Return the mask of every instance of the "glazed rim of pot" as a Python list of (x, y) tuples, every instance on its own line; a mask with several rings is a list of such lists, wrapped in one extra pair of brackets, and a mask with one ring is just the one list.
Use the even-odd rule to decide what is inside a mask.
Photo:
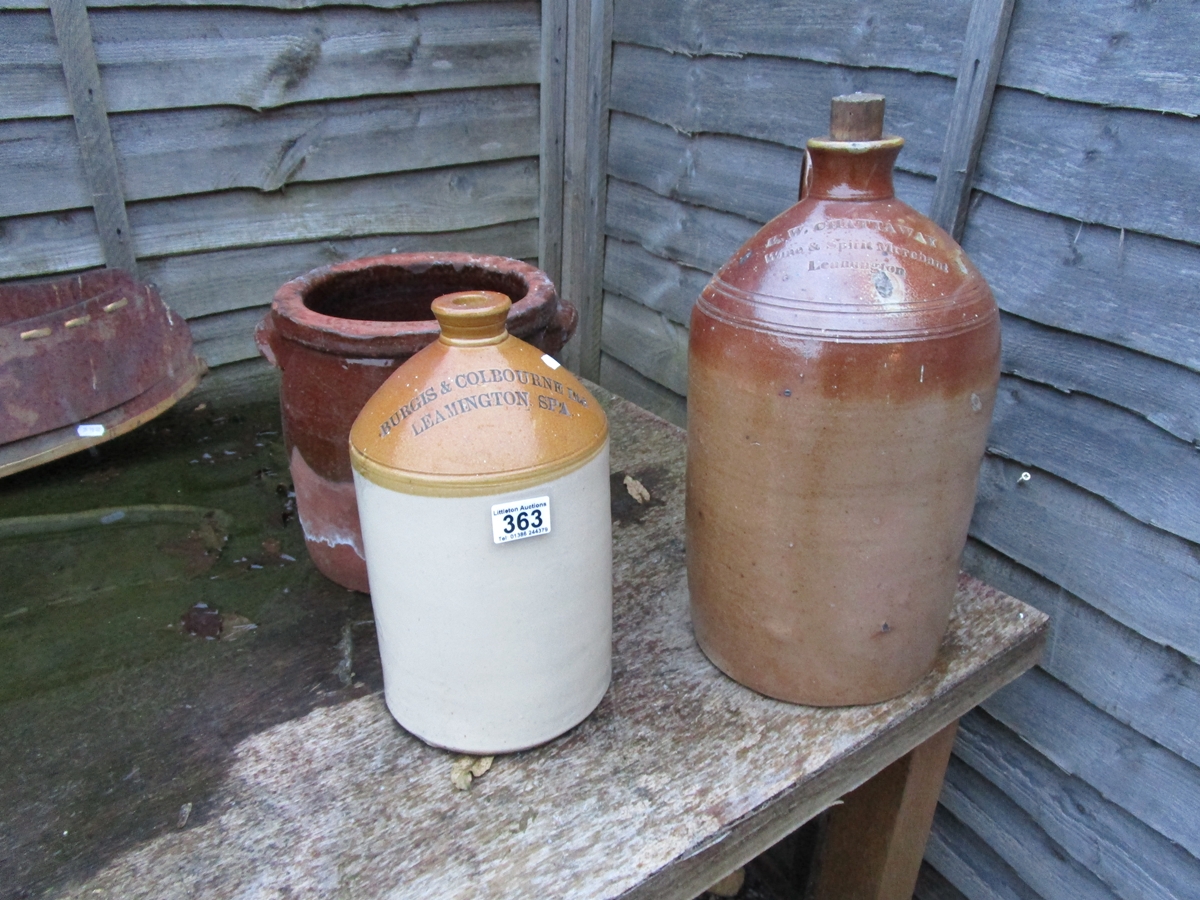
[[(442, 270), (437, 283), (422, 292), (429, 294), (429, 301), (454, 290), (501, 289), (514, 301), (507, 320), (509, 331), (535, 331), (551, 323), (558, 308), (558, 295), (551, 279), (537, 267), (513, 258), (477, 254), (420, 252), (388, 254), (352, 260), (312, 270), (280, 286), (271, 306), (273, 323), (284, 338), (320, 350), (341, 353), (351, 357), (373, 357), (415, 352), (438, 337), (438, 325), (430, 310), (425, 318), (353, 318), (333, 315), (311, 308), (312, 294), (332, 290), (336, 281), (358, 277), (369, 278), (372, 272), (382, 275), (389, 269), (412, 273), (412, 284), (417, 285), (420, 275), (433, 269)], [(472, 279), (472, 270), (481, 276)], [(522, 289), (524, 295), (512, 297)]]

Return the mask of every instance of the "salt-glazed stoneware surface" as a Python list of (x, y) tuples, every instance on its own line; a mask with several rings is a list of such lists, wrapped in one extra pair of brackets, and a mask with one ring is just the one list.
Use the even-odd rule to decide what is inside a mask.
[(557, 354), (574, 330), (577, 314), (572, 305), (560, 299), (548, 275), (527, 263), (503, 257), (444, 252), (391, 254), (357, 259), (314, 270), (281, 286), (256, 333), (257, 345), (268, 360), (282, 370), (281, 395), (282, 417), (298, 511), (310, 557), (325, 576), (350, 589), (367, 592), (369, 588), (347, 445), (351, 425), (365, 403), (399, 365), (438, 337), (438, 327), (429, 306), (438, 295), (465, 290), (501, 291), (513, 301), (507, 328), (549, 354)]
[(810, 140), (803, 198), (750, 239), (711, 280), (693, 309), (689, 353), (687, 510), (688, 576), (695, 636), (710, 660), (735, 679), (774, 698), (814, 705), (867, 704), (891, 698), (911, 688), (932, 665), (947, 625), (999, 374), (1000, 339), (997, 307), (983, 278), (949, 234), (893, 196), (892, 168), (904, 140), (882, 134), (883, 99), (874, 94), (834, 99), (830, 138)]
[(612, 600), (608, 428), (604, 412), (582, 384), (548, 355), (505, 331), (508, 297), (492, 292), (459, 292), (433, 301), (442, 336), (398, 369), (366, 405), (353, 426), (349, 441), (389, 710), (404, 727), (429, 743), (467, 753), (487, 754), (523, 749), (552, 739), (583, 720), (602, 699), (610, 680)]

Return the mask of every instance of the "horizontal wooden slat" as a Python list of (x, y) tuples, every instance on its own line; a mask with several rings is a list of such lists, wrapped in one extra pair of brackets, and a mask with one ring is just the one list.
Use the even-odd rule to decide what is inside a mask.
[(0, 278), (15, 278), (45, 275), (100, 266), (104, 265), (104, 256), (99, 241), (95, 216), (91, 208), (49, 214), (6, 219), (0, 228)]
[(1102, 497), (1134, 517), (1196, 543), (1200, 541), (1200, 454), (1196, 447), (1171, 436), (1134, 414), (1081, 394), (1067, 395), (1049, 388), (1009, 376), (1003, 376), (998, 394), (988, 446), (993, 453), (1051, 472)]
[(28, 116), (70, 116), (71, 112), (66, 80), (47, 0), (40, 4), (41, 9), (26, 11), (7, 11), (0, 13), (0, 30), (6, 38), (0, 42), (0, 85), (5, 86), (0, 101), (0, 120)]
[(1200, 665), (1180, 652), (1150, 641), (1064, 590), (977, 541), (969, 541), (962, 564), (967, 571), (1050, 615), (1052, 632), (1040, 664), (1042, 668), (1102, 710), (1194, 764), (1200, 766)]
[(1083, 221), (1200, 243), (1200, 219), (1196, 215), (1195, 191), (1181, 190), (1181, 185), (1200, 185), (1200, 159), (1194, 151), (1199, 125), (1188, 117), (1137, 110), (1113, 109), (1046, 98), (1029, 92), (1000, 88), (995, 93), (988, 128), (976, 171), (975, 188), (1024, 206)]
[[(488, 0), (238, 0), (237, 6), (242, 7), (293, 10), (315, 9), (330, 6), (363, 6), (384, 9), (396, 9), (445, 3), (472, 2), (488, 2)], [(185, 7), (230, 6), (230, 0), (89, 0), (88, 8), (129, 7)], [(46, 8), (48, 0), (0, 0), (0, 10), (29, 10)]]
[(165, 301), (175, 311), (190, 319), (268, 303), (281, 284), (314, 268), (356, 258), (391, 252), (458, 251), (525, 258), (537, 256), (537, 222), (533, 219), (458, 232), (384, 235), (339, 240), (335, 239), (243, 249), (162, 257), (142, 262), (141, 276), (157, 284)]
[[(261, 113), (229, 107), (121, 114), (109, 119), (121, 167), (126, 200), (137, 201), (239, 188), (275, 191), (289, 183), (338, 179), (538, 155), (538, 96), (536, 87), (511, 87), (293, 105)], [(0, 183), (0, 215), (17, 215), (75, 208), (91, 203), (70, 119), (41, 119), (0, 122), (0, 169), (10, 175)]]
[[(649, 188), (659, 195), (741, 215), (757, 222), (766, 222), (796, 202), (802, 154), (800, 150), (773, 143), (727, 135), (698, 134), (690, 136), (638, 116), (613, 113), (610, 134), (609, 171), (614, 177)], [(930, 178), (898, 170), (895, 180), (897, 196), (920, 210), (928, 209), (935, 185)]]
[[(337, 239), (382, 234), (442, 232), (526, 220), (536, 216), (538, 179), (536, 160), (521, 160), (355, 180), (292, 185), (287, 192), (268, 194), (250, 191), (234, 191), (169, 201), (150, 201), (129, 206), (129, 216), (138, 258), (333, 238)], [(90, 267), (101, 263), (90, 214), (74, 212), (63, 215), (22, 217), (9, 220), (0, 238), (0, 277), (18, 277)]]
[(189, 323), (196, 353), (212, 368), (260, 356), (254, 340), (254, 330), (270, 306), (263, 306), (244, 309), (197, 319)]
[(1200, 896), (1200, 861), (1111, 802), (1081, 780), (1059, 770), (1007, 728), (978, 709), (961, 720), (954, 755), (999, 788), (1009, 800), (1025, 811), (1050, 837), (1126, 900), (1178, 900)]
[(940, 797), (940, 804), (988, 844), (1021, 878), (1024, 882), (1042, 897), (1069, 897), (1073, 900), (1112, 900), (1117, 895), (1056, 843), (1018, 806), (1002, 792), (959, 760), (951, 757)]
[[(424, 6), (394, 10), (347, 7), (297, 11), (227, 7), (181, 7), (96, 9), (89, 16), (110, 112), (221, 105), (265, 109), (302, 101), (498, 85), (538, 83), (540, 34), (538, 6), (532, 1)], [(0, 46), (0, 80), (7, 88), (0, 96), (0, 119), (68, 115), (58, 53), (45, 12), (4, 12), (5, 41)]]
[(611, 108), (647, 118), (691, 134), (702, 132), (733, 134), (801, 148), (809, 137), (828, 134), (830, 97), (856, 91), (882, 92), (888, 99), (886, 131), (904, 136), (908, 143), (898, 165), (905, 170), (927, 175), (936, 175), (954, 88), (954, 79), (887, 69), (854, 69), (806, 61), (761, 57), (732, 58), (710, 57), (693, 58), (620, 43), (614, 47)]
[(1091, 785), (1105, 798), (1125, 809), (1162, 835), (1179, 844), (1193, 856), (1200, 856), (1200, 821), (1194, 813), (1200, 806), (1200, 769), (1100, 711), (1038, 668), (1033, 669), (983, 702), (983, 709), (1024, 739), (1059, 768)]
[(1159, 427), (1191, 444), (1200, 441), (1200, 373), (1145, 355), (1063, 330), (1047, 328), (1016, 316), (1002, 313), (1003, 335), (1003, 370), (1027, 380), (1049, 385), (1061, 391), (1085, 393), (1138, 413)]
[(970, 900), (1043, 900), (1021, 880), (1014, 870), (997, 855), (993, 849), (943, 807), (938, 807), (927, 844), (925, 859)]
[[(615, 112), (611, 120), (608, 162), (609, 174), (650, 189), (660, 195), (737, 213), (758, 222), (765, 222), (795, 203), (803, 154), (801, 150), (767, 142), (724, 135), (703, 134), (690, 136), (643, 118)], [(739, 173), (733, 181), (722, 178), (732, 172)]]
[(688, 327), (692, 306), (710, 278), (709, 273), (663, 259), (648, 252), (639, 245), (609, 237), (607, 244), (605, 266), (605, 289), (636, 301), (681, 326)]
[(1195, 286), (1200, 283), (1200, 246), (1093, 226), (1030, 210), (978, 193), (978, 204), (969, 218), (963, 245), (989, 281), (1002, 308), (1031, 320), (1135, 349), (1200, 371), (1200, 316), (1196, 315)]
[(608, 235), (639, 244), (656, 255), (675, 260), (707, 272), (715, 272), (732, 255), (735, 250), (758, 230), (759, 224), (739, 216), (694, 206), (664, 198), (644, 188), (611, 178), (608, 191), (606, 230)]
[[(955, 76), (971, 4), (964, 2), (933, 5), (903, 0), (877, 4), (859, 0), (813, 3), (802, 0), (704, 0), (683, 4), (675, 0), (615, 0), (613, 37), (620, 42), (658, 48), (689, 56), (751, 54), (803, 59), (848, 66), (897, 68)], [(1191, 0), (1160, 0), (1154, 4), (1131, 4), (1124, 0), (1094, 0), (1063, 17), (1061, 5), (1050, 0), (1024, 0), (1016, 6), (1000, 83), (1062, 98), (1098, 104), (1199, 114), (1200, 110), (1200, 73), (1194, 63), (1194, 49), (1200, 34)]]
[[(1188, 193), (1175, 188), (1180, 183), (1200, 183), (1200, 164), (1192, 150), (1194, 126), (1188, 118), (1133, 110), (1110, 109), (1049, 99), (1023, 91), (998, 89), (976, 175), (976, 187), (1018, 204), (1075, 219), (1193, 242), (1200, 241), (1200, 231)], [(878, 91), (890, 97), (887, 128), (909, 142), (896, 164), (901, 170), (928, 175), (936, 174), (953, 87), (951, 80), (887, 70), (855, 70), (764, 57), (693, 59), (620, 44), (614, 54), (612, 107), (692, 135), (701, 132), (740, 135), (799, 149), (807, 137), (826, 133), (829, 96), (857, 89)], [(763, 193), (759, 174), (747, 179), (744, 170), (734, 184), (747, 180), (752, 199)], [(687, 169), (648, 165), (669, 183)]]
[(1152, 4), (1130, 3), (1125, 0), (1094, 0), (1073, 6), (1065, 17), (1063, 6), (1054, 0), (1021, 0), (1015, 7), (1000, 83), (1049, 95), (1099, 104), (1200, 114), (1200, 69), (1196, 65), (1195, 49), (1200, 37), (1200, 23), (1193, 0), (1158, 0)]
[(917, 900), (970, 900), (964, 894), (927, 862), (923, 862), (919, 874), (913, 897)]
[(651, 380), (682, 396), (687, 394), (687, 363), (688, 341), (686, 329), (670, 321), (664, 316), (620, 295), (606, 293), (604, 299), (602, 341), (602, 350)]
[(737, 3), (715, 0), (681, 3), (676, 0), (614, 0), (614, 40), (658, 48), (689, 56), (754, 54), (807, 59), (848, 66), (897, 68), (954, 75), (971, 4), (962, 0), (934, 6), (914, 0), (901, 0), (884, 4), (853, 0), (813, 3), (802, 0), (743, 0)]
[(681, 427), (686, 427), (686, 399), (643, 376), (635, 370), (603, 352), (601, 358), (601, 385), (630, 401)]
[(1195, 545), (1137, 521), (1085, 491), (1035, 468), (1026, 482), (1019, 481), (1025, 466), (988, 456), (981, 469), (977, 499), (970, 535), (1056, 584), (1154, 642), (1171, 647), (1195, 660), (1200, 660), (1200, 607), (1190, 600), (1200, 595), (1200, 560)]

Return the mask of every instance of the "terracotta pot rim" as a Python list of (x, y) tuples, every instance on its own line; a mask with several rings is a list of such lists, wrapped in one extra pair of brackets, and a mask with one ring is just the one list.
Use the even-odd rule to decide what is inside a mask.
[(515, 276), (523, 281), (528, 289), (523, 297), (514, 301), (508, 316), (508, 329), (535, 330), (550, 324), (558, 310), (559, 300), (555, 287), (547, 275), (534, 265), (508, 257), (458, 252), (408, 252), (359, 258), (317, 268), (287, 282), (278, 289), (271, 305), (270, 318), (281, 337), (317, 350), (364, 358), (387, 358), (415, 352), (437, 336), (439, 327), (431, 312), (429, 319), (383, 321), (343, 318), (316, 312), (305, 305), (304, 298), (313, 289), (346, 274), (374, 269), (395, 268), (417, 273), (433, 267), (449, 265), (457, 269), (478, 268)]

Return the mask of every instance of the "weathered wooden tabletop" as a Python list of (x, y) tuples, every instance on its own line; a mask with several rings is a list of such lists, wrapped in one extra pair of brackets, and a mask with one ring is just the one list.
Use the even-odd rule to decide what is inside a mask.
[[(838, 797), (937, 732), (1034, 662), (1045, 634), (1044, 615), (965, 576), (960, 583), (956, 609), (935, 669), (909, 695), (878, 706), (835, 709), (798, 707), (761, 697), (726, 678), (708, 663), (693, 641), (688, 619), (683, 536), (684, 433), (632, 405), (599, 392), (609, 412), (612, 429), (615, 608), (613, 685), (594, 715), (572, 731), (542, 748), (498, 758), (492, 769), (464, 792), (450, 784), (451, 754), (430, 748), (398, 728), (376, 692), (356, 691), (239, 738), (200, 818), (152, 828), (145, 839), (126, 843), (52, 891), (56, 896), (134, 898), (282, 898), (691, 897), (833, 803)], [(629, 474), (649, 489), (651, 501), (639, 505), (622, 484)]]

